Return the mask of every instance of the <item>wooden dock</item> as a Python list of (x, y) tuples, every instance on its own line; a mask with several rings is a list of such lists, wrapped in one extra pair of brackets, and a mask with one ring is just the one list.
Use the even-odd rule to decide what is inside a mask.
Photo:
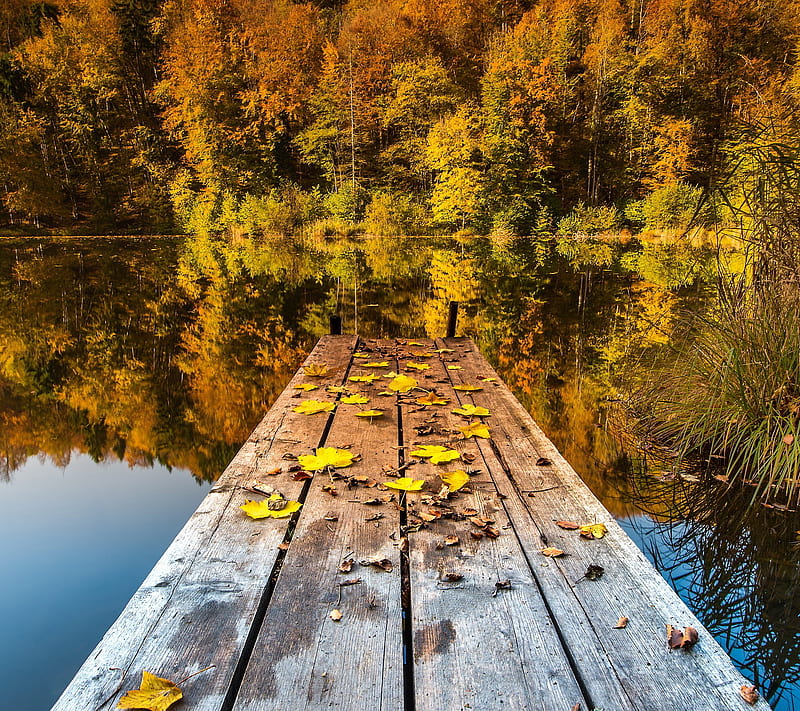
[[(727, 656), (578, 477), (467, 338), (426, 341), (362, 341), (348, 335), (323, 338), (142, 585), (53, 708), (62, 711), (113, 709), (125, 691), (139, 687), (142, 669), (175, 682), (211, 664), (215, 666), (183, 683), (184, 699), (171, 708), (214, 711), (336, 709), (401, 711), (510, 710), (699, 711), (770, 708), (762, 699), (749, 706), (739, 693), (744, 681)], [(247, 500), (265, 500), (271, 488), (303, 506), (291, 516), (253, 520), (239, 507)], [(321, 447), (341, 448), (355, 456), (350, 466), (305, 473), (297, 459)], [(665, 626), (698, 630), (694, 647), (671, 649)], [(439, 465), (416, 454), (423, 444), (457, 451), (459, 458)], [(294, 410), (306, 400), (335, 402), (335, 411), (308, 415)], [(606, 535), (583, 537), (568, 524), (604, 524)], [(393, 489), (400, 476), (425, 483), (419, 492)], [(469, 417), (451, 412), (472, 405), (488, 409), (489, 415)], [(469, 424), (487, 424), (490, 437), (467, 436)], [(389, 371), (417, 380), (417, 386), (406, 392)], [(461, 469), (470, 480), (454, 493), (458, 478), (441, 476)], [(349, 394), (364, 395), (369, 403), (345, 404)], [(382, 416), (356, 417), (366, 409), (382, 410)], [(565, 555), (548, 557), (546, 549), (560, 549)]]

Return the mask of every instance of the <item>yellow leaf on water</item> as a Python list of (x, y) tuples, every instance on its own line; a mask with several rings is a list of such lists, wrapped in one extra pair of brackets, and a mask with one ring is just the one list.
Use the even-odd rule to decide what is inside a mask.
[(308, 400), (303, 400), (297, 407), (293, 408), (293, 412), (309, 415), (324, 412), (329, 412), (335, 409), (335, 403), (326, 401)]
[(447, 484), (450, 492), (456, 492), (470, 481), (470, 477), (464, 470), (458, 470), (446, 473), (442, 473), (439, 475), (443, 482)]
[(350, 376), (348, 381), (358, 382), (362, 382), (371, 383), (380, 378), (381, 377), (373, 373), (361, 376)]
[(143, 670), (140, 689), (128, 691), (119, 701), (116, 708), (121, 709), (147, 709), (151, 711), (163, 711), (183, 697), (181, 689), (171, 681), (156, 676)]
[(489, 427), (485, 424), (481, 422), (475, 422), (465, 426), (467, 427), (458, 428), (465, 439), (473, 437), (487, 438), (487, 439), (491, 438)]
[(437, 395), (433, 390), (426, 395), (416, 399), (414, 403), (421, 405), (445, 405), (450, 401)]
[(380, 362), (373, 362), (365, 363), (361, 364), (362, 367), (369, 368), (377, 368), (388, 367), (389, 365), (388, 361), (384, 361)]
[(607, 533), (607, 529), (605, 525), (601, 523), (585, 525), (580, 526), (580, 535), (581, 537), (590, 539), (595, 538), (599, 539), (604, 537)]
[(428, 370), (431, 366), (426, 363), (419, 363), (411, 361), (406, 363), (406, 368), (411, 368), (420, 371)]
[(459, 408), (454, 409), (452, 413), (470, 417), (486, 417), (491, 415), (490, 411), (484, 407), (476, 406), (472, 404), (465, 404)]
[(254, 501), (246, 500), (244, 505), (239, 506), (248, 516), (254, 519), (269, 518), (284, 518), (299, 510), (303, 504), (295, 501), (287, 501), (283, 508), (275, 510), (269, 508), (269, 501), (276, 501), (282, 498), (280, 494), (273, 494), (268, 499), (256, 502)]
[(353, 394), (355, 395), (349, 395), (341, 398), (340, 402), (344, 404), (365, 404), (369, 402), (369, 398), (365, 396), (361, 395)]
[(350, 451), (333, 447), (322, 447), (316, 449), (315, 455), (302, 455), (298, 456), (297, 460), (299, 464), (304, 470), (311, 471), (316, 471), (324, 469), (329, 466), (336, 468), (343, 468), (349, 466), (353, 463), (354, 455)]
[(400, 393), (408, 392), (418, 386), (418, 381), (408, 376), (402, 375), (398, 375), (388, 385), (389, 389)]
[(454, 390), (466, 392), (475, 392), (484, 389), (480, 386), (467, 384), (461, 384), (463, 385), (454, 386)]
[(328, 375), (328, 365), (324, 363), (319, 363), (317, 364), (310, 364), (303, 367), (305, 375), (312, 377), (324, 377)]
[(409, 477), (402, 477), (392, 481), (382, 482), (387, 487), (404, 491), (417, 491), (421, 490), (424, 484), (424, 480), (416, 480)]
[(306, 392), (318, 389), (319, 386), (314, 384), (308, 383), (303, 383), (295, 386), (294, 385), (294, 389), (298, 389), (306, 391)]
[(356, 416), (361, 417), (373, 418), (374, 417), (381, 417), (384, 413), (383, 411), (375, 409), (369, 409), (371, 410), (366, 410), (355, 413)]
[(425, 458), (429, 458), (432, 464), (436, 464), (445, 463), (460, 458), (459, 452), (439, 445), (422, 445), (410, 453), (413, 456)]

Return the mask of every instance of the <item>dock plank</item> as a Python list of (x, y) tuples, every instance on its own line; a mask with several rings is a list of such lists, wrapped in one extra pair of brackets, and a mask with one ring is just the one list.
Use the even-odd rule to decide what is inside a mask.
[[(358, 502), (392, 493), (365, 486), (348, 487), (348, 478), (329, 478), (325, 472), (316, 473), (278, 579), (273, 596), (234, 707), (238, 711), (262, 709), (382, 709), (394, 711), (403, 707), (403, 684), (400, 562), (397, 548), (400, 525), (399, 510), (393, 502), (370, 506)], [(383, 379), (372, 385), (347, 381), (350, 391), (371, 397), (366, 409), (384, 409), (384, 416), (372, 419), (357, 417), (358, 405), (339, 404), (325, 446), (346, 447), (362, 458), (337, 474), (343, 477), (364, 476), (381, 481), (381, 471), (398, 467), (397, 414), (393, 401), (388, 408), (375, 393), (387, 383)], [(360, 561), (390, 559), (392, 571), (361, 565)], [(379, 374), (387, 369), (364, 369), (354, 362), (350, 375)], [(348, 573), (339, 572), (339, 564), (348, 559), (356, 561)], [(363, 582), (338, 588), (339, 582), (360, 577)], [(341, 621), (333, 621), (328, 614), (336, 608), (342, 613)], [(323, 490), (323, 486), (336, 486), (337, 496)]]
[[(471, 533), (479, 530), (467, 520), (439, 519), (418, 532), (409, 534), (411, 605), (414, 634), (414, 672), (417, 710), (506, 708), (532, 710), (572, 709), (576, 703), (587, 706), (523, 553), (498, 500), (491, 480), (486, 472), (473, 474), (468, 493), (454, 493), (448, 501), (456, 513), (475, 508), (480, 516), (493, 520), (492, 526), (501, 534), (496, 538), (485, 536), (478, 541)], [(451, 412), (458, 402), (442, 361), (436, 355), (424, 361), (431, 366), (421, 379), (421, 387), (433, 388), (451, 403), (445, 406), (431, 405), (422, 410), (413, 400), (403, 403), (403, 443), (409, 453), (418, 444), (440, 444), (477, 457), (481, 455), (475, 438), (463, 439), (457, 429), (467, 422)], [(435, 465), (424, 459), (410, 469), (412, 477), (426, 480), (426, 491), (436, 493), (442, 485), (439, 472), (483, 468), (460, 459), (445, 465)], [(423, 514), (431, 508), (418, 502), (420, 495), (409, 494), (409, 501)], [(458, 536), (458, 545), (443, 545), (445, 536)], [(421, 438), (417, 433), (433, 426), (437, 433)], [(511, 588), (498, 590), (496, 584), (505, 580), (513, 581)], [(464, 577), (450, 584), (447, 577), (454, 574)], [(447, 510), (439, 504), (433, 510)]]
[[(448, 372), (455, 383), (483, 376), (498, 379), (476, 396), (460, 395), (462, 402), (478, 402), (495, 412), (492, 440), (479, 443), (486, 459), (498, 458), (509, 475), (510, 488), (500, 477), (497, 482), (518, 537), (530, 560), (535, 562), (544, 541), (570, 555), (533, 566), (552, 614), (568, 646), (579, 662), (583, 682), (595, 707), (693, 711), (697, 709), (770, 708), (763, 699), (750, 708), (739, 697), (739, 687), (748, 682), (734, 669), (731, 660), (605, 509), (469, 341), (446, 338), (441, 345), (457, 350), (462, 370)], [(700, 642), (690, 651), (668, 649), (665, 624), (683, 628), (689, 625), (701, 630)], [(603, 539), (582, 541), (574, 531), (564, 531), (555, 524), (559, 520), (571, 520), (581, 524), (602, 522), (609, 531)], [(606, 569), (602, 579), (577, 583), (591, 563)], [(675, 693), (677, 680), (693, 680), (692, 693)], [(611, 629), (620, 615), (631, 620), (624, 630)], [(550, 465), (536, 466), (540, 457), (551, 461)], [(620, 681), (625, 695), (621, 695), (614, 678)]]
[[(298, 440), (319, 442), (328, 420), (323, 414), (313, 419), (291, 412), (298, 401), (293, 386), (309, 379), (298, 372), (171, 545), (54, 706), (55, 711), (114, 708), (122, 693), (139, 685), (141, 669), (176, 680), (213, 663), (215, 668), (190, 680), (193, 709), (219, 709), (225, 697), (252, 620), (290, 520), (268, 527), (250, 520), (237, 508), (250, 496), (241, 489), (254, 478), (268, 478), (266, 472), (286, 464), (282, 457), (288, 448), (296, 449)], [(356, 338), (323, 338), (305, 363), (327, 362), (333, 367), (330, 377), (319, 379), (321, 384), (342, 382)], [(286, 495), (298, 495), (303, 485), (299, 483)]]

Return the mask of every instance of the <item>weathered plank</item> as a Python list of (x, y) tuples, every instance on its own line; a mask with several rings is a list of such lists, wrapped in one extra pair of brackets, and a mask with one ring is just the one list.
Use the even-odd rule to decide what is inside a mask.
[[(510, 392), (499, 380), (474, 397), (460, 396), (464, 402), (476, 401), (492, 410), (492, 440), (479, 443), (486, 462), (498, 461), (507, 476), (495, 475), (498, 490), (505, 496), (504, 504), (545, 597), (554, 620), (572, 654), (592, 705), (600, 707), (662, 710), (727, 709), (747, 707), (739, 696), (739, 687), (747, 682), (732, 666), (730, 659), (602, 506)], [(479, 376), (498, 377), (469, 341), (449, 339), (441, 343), (458, 351), (461, 370), (448, 372), (455, 382), (473, 380)], [(683, 627), (690, 625), (700, 630), (700, 642), (690, 651), (667, 649), (665, 624)], [(574, 531), (564, 531), (555, 524), (557, 520), (605, 524), (609, 533), (601, 540), (581, 541)], [(590, 563), (604, 567), (606, 573), (597, 581), (579, 581)], [(544, 560), (539, 553), (545, 542), (568, 553), (564, 558)], [(626, 629), (611, 629), (620, 615), (630, 618)], [(754, 708), (767, 709), (768, 705), (761, 699)], [(542, 457), (551, 463), (536, 463)]]
[[(293, 386), (309, 379), (297, 374), (141, 586), (53, 708), (59, 711), (112, 708), (125, 690), (138, 687), (141, 669), (176, 680), (212, 663), (215, 668), (189, 681), (193, 709), (219, 709), (224, 699), (263, 592), (290, 520), (266, 524), (249, 520), (238, 508), (249, 495), (241, 489), (255, 478), (269, 478), (266, 473), (288, 463), (281, 459), (285, 452), (321, 439), (327, 420), (325, 414), (311, 418), (291, 412), (298, 401)], [(321, 384), (342, 382), (356, 338), (323, 338), (305, 363), (326, 362), (332, 365), (332, 375), (318, 380)], [(301, 494), (301, 482), (286, 490), (287, 497)]]
[[(392, 399), (388, 402), (375, 394), (388, 382), (382, 379), (373, 385), (348, 381), (350, 391), (370, 397), (364, 409), (384, 409), (384, 416), (371, 419), (357, 417), (358, 405), (339, 404), (325, 446), (347, 447), (362, 459), (331, 477), (325, 472), (316, 473), (281, 571), (234, 708), (238, 711), (261, 709), (382, 709), (394, 711), (403, 707), (401, 590), (398, 539), (400, 524), (398, 507), (391, 501), (378, 506), (359, 503), (392, 493), (358, 483), (357, 476), (385, 480), (380, 472), (397, 468), (397, 410)], [(362, 565), (361, 561), (390, 559), (392, 571)], [(355, 362), (349, 375), (379, 374), (389, 369), (364, 369)], [(379, 342), (361, 345), (382, 358)], [(355, 561), (349, 573), (341, 573), (338, 566), (345, 560)], [(341, 612), (341, 621), (333, 621), (329, 615), (335, 609)], [(341, 582), (358, 578), (360, 583), (339, 587)], [(336, 496), (322, 489), (334, 485)]]
[[(481, 466), (461, 460), (435, 466), (425, 459), (410, 469), (412, 477), (426, 480), (426, 492), (437, 493), (442, 485), (439, 472), (475, 469), (468, 493), (452, 493), (447, 501), (430, 507), (419, 503), (420, 495), (409, 495), (409, 505), (418, 513), (445, 512), (444, 516), (418, 532), (409, 534), (411, 604), (414, 633), (414, 674), (417, 710), (462, 709), (572, 709), (576, 703), (588, 708), (523, 553), (498, 500), (491, 480)], [(410, 399), (402, 407), (403, 443), (409, 453), (419, 444), (440, 444), (459, 450), (463, 455), (481, 457), (475, 438), (463, 439), (457, 429), (468, 422), (451, 412), (458, 402), (441, 360), (436, 355), (425, 360), (432, 367), (420, 379), (422, 387), (436, 387), (436, 392), (451, 402), (447, 406), (431, 405), (422, 409)], [(478, 528), (461, 514), (472, 509), (489, 520), (500, 536), (475, 538)], [(459, 544), (445, 545), (445, 536), (458, 536)], [(496, 589), (504, 581), (514, 581), (509, 589)], [(449, 505), (459, 520), (447, 519)], [(417, 433), (431, 430), (433, 434), (422, 437)], [(464, 577), (448, 583), (453, 575)]]

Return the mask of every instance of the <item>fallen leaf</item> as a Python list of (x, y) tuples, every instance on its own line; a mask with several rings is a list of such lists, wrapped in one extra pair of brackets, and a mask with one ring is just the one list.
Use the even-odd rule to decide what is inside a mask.
[[(274, 494), (267, 499), (258, 502), (254, 501), (246, 500), (244, 504), (239, 507), (249, 516), (254, 519), (269, 518), (283, 518), (288, 516), (299, 510), (303, 504), (295, 501), (287, 501), (279, 494)], [(283, 500), (285, 503), (282, 508), (276, 510), (270, 507), (270, 501), (274, 507), (275, 502)]]
[(556, 521), (556, 525), (563, 529), (568, 530), (576, 530), (580, 528), (579, 524), (568, 521)]
[(355, 416), (368, 418), (381, 417), (385, 413), (381, 410), (371, 409), (370, 410), (366, 410), (355, 413)]
[(303, 367), (304, 372), (306, 376), (313, 377), (324, 377), (328, 375), (328, 365), (324, 363), (317, 364), (311, 364)]
[(431, 366), (426, 363), (419, 363), (410, 361), (405, 364), (405, 368), (411, 368), (420, 371), (428, 370)]
[(282, 542), (276, 547), (280, 550), (284, 550), (282, 551), (288, 550), (290, 546), (290, 542)]
[(451, 583), (462, 581), (464, 577), (463, 574), (450, 572), (448, 573), (444, 573), (440, 578), (441, 581)]
[(292, 410), (297, 413), (309, 415), (316, 414), (322, 412), (329, 412), (334, 410), (336, 406), (334, 402), (311, 400), (305, 400)]
[(447, 368), (447, 370), (461, 370), (462, 368), (462, 366), (456, 365), (448, 365)]
[(414, 403), (421, 405), (445, 405), (450, 401), (437, 395), (434, 391), (431, 391), (426, 395), (416, 399)]
[(349, 573), (352, 569), (353, 564), (355, 562), (353, 558), (347, 558), (340, 563), (337, 570), (341, 573)]
[(405, 491), (420, 491), (426, 482), (423, 480), (416, 480), (409, 477), (402, 477), (392, 481), (383, 482), (384, 486), (394, 489)]
[(365, 352), (360, 351), (358, 352), (354, 352), (353, 357), (356, 358), (367, 358), (371, 357), (369, 352)]
[(334, 621), (335, 622), (339, 622), (342, 618), (343, 616), (340, 610), (336, 609), (333, 609), (329, 614), (330, 619)]
[(389, 366), (389, 361), (382, 361), (380, 362), (375, 362), (365, 363), (361, 364), (362, 367), (369, 368), (380, 368)]
[(346, 388), (342, 386), (334, 386), (330, 385), (326, 387), (326, 391), (330, 393), (342, 393), (347, 391), (347, 388)]
[(452, 410), (453, 414), (456, 414), (468, 417), (485, 417), (491, 415), (490, 411), (484, 407), (476, 406), (472, 404), (465, 404), (458, 408)]
[(461, 384), (463, 385), (454, 386), (454, 390), (466, 392), (474, 392), (484, 390), (481, 386), (466, 384)]
[(512, 589), (512, 585), (510, 580), (506, 579), (507, 580), (502, 580), (495, 583), (495, 588), (492, 594), (493, 597), (497, 595), (500, 590), (507, 590)]
[(369, 402), (369, 398), (365, 396), (357, 394), (353, 394), (341, 398), (340, 402), (344, 404), (353, 404), (357, 405), (361, 404), (365, 404)]
[(387, 558), (382, 559), (364, 560), (360, 561), (361, 566), (370, 566), (377, 567), (387, 572), (392, 572), (393, 568), (393, 564), (391, 560)]
[(673, 649), (679, 648), (688, 649), (695, 645), (698, 640), (698, 634), (695, 628), (688, 626), (683, 630), (674, 627), (670, 624), (666, 624), (668, 646)]
[(410, 391), (418, 385), (418, 381), (408, 376), (402, 375), (398, 375), (392, 379), (388, 386), (390, 390), (402, 393)]
[(459, 544), (460, 540), (458, 536), (454, 535), (449, 535), (445, 537), (444, 542), (446, 546), (451, 546)]
[(623, 616), (619, 618), (616, 624), (617, 625), (614, 625), (613, 629), (622, 629), (626, 628), (629, 621), (629, 618)]
[(547, 547), (540, 551), (542, 555), (553, 558), (558, 557), (565, 555), (564, 551), (553, 547)]
[(439, 348), (434, 350), (435, 353), (451, 353), (456, 352), (452, 349), (448, 348)]
[(603, 538), (607, 534), (607, 529), (605, 525), (601, 523), (596, 524), (580, 525), (580, 537), (591, 540)]
[(382, 391), (377, 394), (380, 396), (393, 396), (396, 394), (395, 393), (388, 391)]
[(147, 709), (151, 711), (163, 711), (183, 697), (181, 689), (171, 681), (156, 676), (143, 670), (141, 684), (139, 689), (128, 691), (119, 701), (116, 708), (121, 709)]
[(596, 580), (603, 576), (605, 571), (603, 567), (595, 564), (589, 564), (583, 576), (583, 579), (592, 580)]
[(445, 463), (460, 458), (459, 452), (447, 448), (439, 445), (423, 445), (410, 452), (411, 456), (415, 456), (423, 458), (429, 458), (432, 464), (436, 464)]
[(327, 467), (342, 468), (349, 466), (353, 463), (354, 456), (350, 451), (331, 447), (317, 448), (314, 455), (300, 455), (297, 460), (302, 468), (309, 471), (316, 471), (324, 469)]
[(331, 485), (326, 485), (322, 487), (322, 491), (325, 492), (334, 497), (338, 496), (338, 492), (335, 486)]
[(500, 533), (498, 529), (488, 525), (482, 529), (485, 535), (489, 537), (494, 539), (499, 537)]
[(456, 492), (470, 481), (470, 477), (464, 470), (456, 470), (451, 472), (443, 473), (439, 475), (443, 482), (447, 484), (450, 492)]
[(295, 386), (294, 385), (294, 389), (298, 389), (306, 391), (306, 392), (318, 389), (319, 386), (314, 384), (308, 383), (303, 383)]
[(373, 373), (368, 374), (360, 376), (350, 376), (347, 380), (354, 382), (361, 382), (372, 383), (376, 380), (380, 379), (380, 376)]
[(740, 688), (740, 695), (745, 702), (751, 705), (753, 705), (758, 701), (759, 697), (758, 691), (754, 685), (742, 685)]
[(466, 440), (473, 437), (475, 437), (490, 439), (491, 435), (489, 427), (485, 424), (481, 422), (475, 422), (458, 429)]
[(550, 459), (543, 457), (539, 457), (536, 461), (536, 465), (539, 466), (548, 466), (552, 465), (552, 461)]
[(295, 481), (302, 481), (307, 480), (312, 478), (312, 476), (309, 472), (301, 470), (297, 472), (292, 475), (292, 479)]
[(493, 382), (497, 380), (497, 378), (493, 377), (484, 377), (478, 379), (482, 382)]

